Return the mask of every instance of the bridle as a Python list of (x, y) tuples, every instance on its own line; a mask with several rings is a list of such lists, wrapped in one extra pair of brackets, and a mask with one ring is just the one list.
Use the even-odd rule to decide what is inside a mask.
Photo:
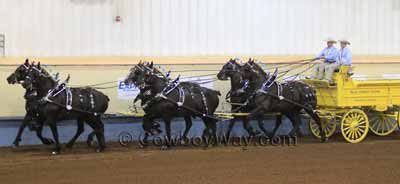
[(35, 66), (30, 66), (32, 67), (28, 68), (27, 67), (26, 74), (24, 81), (27, 80), (31, 81), (30, 82), (29, 88), (28, 89), (32, 90), (33, 88), (33, 84), (37, 83), (36, 78), (37, 77), (32, 77), (28, 74), (31, 74), (31, 72), (37, 72), (38, 76), (49, 78), (54, 82), (58, 82), (57, 81), (41, 68), (40, 69)]

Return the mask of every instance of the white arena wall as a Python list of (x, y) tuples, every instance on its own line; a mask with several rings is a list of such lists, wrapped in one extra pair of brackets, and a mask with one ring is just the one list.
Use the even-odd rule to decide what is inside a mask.
[[(0, 34), (5, 34), (6, 40), (6, 56), (42, 56), (46, 57), (59, 56), (190, 56), (213, 55), (305, 55), (317, 53), (323, 45), (322, 40), (330, 36), (338, 39), (344, 37), (351, 41), (353, 53), (357, 55), (400, 55), (400, 0), (337, 0), (333, 1), (323, 0), (0, 0)], [(122, 22), (114, 22), (116, 15), (121, 15)]]

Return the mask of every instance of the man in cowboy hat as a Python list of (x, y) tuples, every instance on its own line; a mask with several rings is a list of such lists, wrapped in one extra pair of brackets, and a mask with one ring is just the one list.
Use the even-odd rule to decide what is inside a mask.
[(313, 70), (311, 78), (320, 80), (325, 79), (331, 82), (332, 84), (332, 75), (335, 69), (333, 68), (338, 68), (338, 51), (336, 47), (333, 45), (337, 42), (333, 39), (330, 38), (326, 40), (327, 46), (312, 60), (323, 60), (323, 63), (319, 63), (319, 64), (315, 66), (314, 70)]
[(348, 48), (346, 47), (351, 44), (350, 43), (349, 41), (345, 39), (340, 39), (342, 40), (339, 40), (341, 49), (339, 49), (338, 60), (339, 64), (342, 65), (350, 66), (352, 63), (352, 54)]

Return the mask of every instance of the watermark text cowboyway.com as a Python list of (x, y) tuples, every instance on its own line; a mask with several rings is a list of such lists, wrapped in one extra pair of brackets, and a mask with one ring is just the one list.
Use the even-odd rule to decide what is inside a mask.
[(196, 136), (187, 138), (180, 135), (176, 136), (172, 136), (170, 140), (165, 136), (153, 136), (147, 141), (144, 140), (144, 135), (142, 134), (135, 139), (131, 133), (125, 131), (120, 133), (118, 138), (120, 145), (124, 146), (128, 146), (136, 142), (143, 146), (145, 145), (160, 146), (166, 145), (175, 146), (199, 146), (210, 145), (233, 146), (239, 147), (242, 146), (296, 146), (298, 142), (296, 136), (275, 136), (271, 137), (263, 135), (254, 137), (254, 136), (229, 137), (222, 135), (217, 136), (216, 140), (212, 138), (205, 138), (201, 136)]

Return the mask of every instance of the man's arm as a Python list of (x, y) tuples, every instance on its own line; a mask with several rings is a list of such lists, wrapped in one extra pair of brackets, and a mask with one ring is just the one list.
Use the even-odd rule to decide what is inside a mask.
[(352, 53), (348, 50), (345, 54), (343, 58), (342, 59), (342, 64), (347, 65), (351, 65), (352, 63)]
[(323, 48), (323, 50), (318, 53), (320, 54), (316, 54), (318, 55), (313, 59), (313, 61), (318, 60), (324, 57), (325, 48), (324, 50)]
[(338, 50), (336, 49), (332, 49), (331, 53), (330, 51), (329, 54), (325, 56), (325, 59), (329, 61), (333, 61), (338, 62)]

